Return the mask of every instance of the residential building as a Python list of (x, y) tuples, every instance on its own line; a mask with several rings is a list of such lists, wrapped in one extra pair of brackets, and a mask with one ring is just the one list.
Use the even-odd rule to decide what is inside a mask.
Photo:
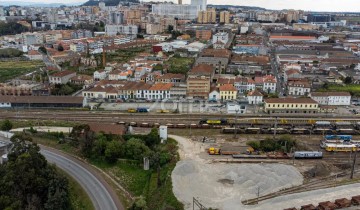
[(187, 85), (185, 84), (179, 84), (176, 86), (174, 86), (170, 88), (170, 98), (175, 99), (179, 99), (186, 98), (187, 92)]
[(209, 94), (208, 100), (211, 101), (220, 101), (221, 97), (220, 96), (219, 88), (215, 87), (212, 87)]
[(173, 86), (173, 84), (171, 83), (157, 83), (150, 87), (146, 93), (145, 91), (145, 98), (150, 99), (160, 99), (158, 100), (169, 99), (170, 97), (170, 91)]
[(310, 83), (306, 80), (293, 80), (288, 82), (287, 87), (288, 95), (301, 96), (306, 96), (310, 93), (311, 89), (311, 87)]
[(203, 50), (199, 58), (195, 60), (195, 65), (204, 64), (206, 64), (212, 66), (215, 70), (216, 73), (225, 73), (226, 69), (228, 65), (231, 54), (231, 52), (229, 50), (225, 49), (206, 49), (204, 50)]
[(202, 77), (209, 78), (207, 79), (212, 80), (214, 76), (214, 68), (212, 66), (205, 64), (200, 64), (195, 66), (188, 72), (188, 76), (189, 78)]
[(116, 11), (114, 12), (110, 12), (109, 15), (109, 19), (108, 24), (115, 25), (119, 25), (124, 23), (124, 13)]
[(88, 86), (92, 84), (94, 82), (93, 77), (92, 77), (88, 75), (77, 75), (75, 76), (70, 79), (70, 83), (72, 83), (78, 85), (83, 85)]
[(153, 4), (152, 7), (152, 13), (154, 14), (166, 16), (181, 19), (196, 19), (199, 11), (200, 11), (200, 6), (198, 5), (190, 5), (180, 4), (182, 5), (176, 4)]
[(269, 93), (276, 93), (277, 81), (276, 77), (275, 77), (271, 75), (266, 75), (262, 77), (255, 77), (255, 86), (262, 89), (264, 92)]
[(234, 85), (236, 89), (237, 89), (239, 93), (243, 93), (248, 92), (254, 90), (255, 90), (255, 81), (253, 79), (245, 77), (236, 77), (235, 80)]
[(256, 90), (250, 91), (247, 95), (247, 99), (249, 103), (249, 104), (253, 104), (257, 105), (263, 103), (263, 94), (259, 91), (255, 89)]
[(220, 14), (220, 23), (229, 24), (230, 22), (230, 15), (229, 11), (221, 11)]
[(221, 100), (233, 100), (237, 98), (237, 89), (231, 84), (225, 84), (221, 86), (220, 85), (219, 90)]
[(200, 23), (204, 24), (209, 23), (216, 23), (216, 12), (215, 8), (207, 8), (207, 10), (205, 11), (199, 11), (198, 13), (198, 17), (197, 22)]
[(181, 74), (166, 73), (166, 74), (159, 76), (155, 78), (155, 83), (171, 83), (175, 85), (176, 86), (185, 82), (185, 75)]
[(44, 37), (45, 36), (41, 33), (36, 32), (32, 33), (28, 32), (26, 33), (22, 33), (22, 42), (25, 46), (26, 45), (43, 44), (45, 40)]
[(93, 73), (93, 77), (95, 81), (104, 80), (107, 76), (107, 72), (104, 70), (98, 70)]
[(76, 72), (65, 70), (66, 71), (61, 71), (49, 76), (49, 83), (54, 84), (65, 84), (69, 82), (72, 77), (76, 76)]
[(191, 5), (196, 6), (198, 6), (200, 10), (201, 11), (205, 11), (207, 8), (207, 0), (191, 0)]
[(187, 96), (190, 98), (198, 98), (207, 99), (209, 95), (210, 89), (210, 79), (204, 76), (200, 76), (198, 77), (191, 77), (187, 79)]
[(228, 44), (229, 38), (229, 34), (225, 32), (220, 32), (218, 33), (213, 35), (212, 42), (214, 44), (218, 42), (220, 42), (224, 44), (224, 46), (227, 42)]
[(347, 106), (351, 105), (351, 94), (348, 92), (312, 92), (310, 95), (311, 98), (316, 101), (321, 105), (338, 106)]
[(196, 38), (200, 40), (204, 40), (207, 41), (211, 39), (212, 37), (212, 31), (210, 30), (196, 30)]
[(266, 98), (268, 99), (264, 99), (264, 102), (265, 112), (270, 114), (271, 113), (291, 113), (306, 114), (310, 114), (317, 113), (319, 109), (318, 104), (319, 103), (310, 98)]
[(107, 24), (105, 27), (105, 31), (106, 35), (111, 36), (113, 36), (121, 34), (126, 35), (133, 38), (137, 38), (136, 37), (138, 33), (138, 26), (134, 25), (113, 25)]
[(28, 52), (27, 57), (31, 60), (43, 60), (43, 56), (40, 52), (35, 50), (32, 50)]
[(303, 78), (303, 76), (300, 70), (294, 69), (288, 69), (290, 70), (286, 70), (284, 73), (284, 82), (286, 83), (289, 81), (287, 80), (294, 79), (299, 79)]

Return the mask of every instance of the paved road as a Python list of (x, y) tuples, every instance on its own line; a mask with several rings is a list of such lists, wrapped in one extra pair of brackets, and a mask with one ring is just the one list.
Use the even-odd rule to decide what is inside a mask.
[[(115, 192), (98, 173), (90, 166), (85, 163), (80, 161), (75, 158), (56, 150), (49, 148), (41, 146), (41, 152), (50, 163), (55, 163), (57, 167), (63, 170), (75, 179), (83, 188), (89, 196), (92, 201), (94, 206), (96, 210), (123, 210), (125, 209), (119, 200)], [(0, 140), (9, 141), (9, 140), (4, 138), (0, 136)]]

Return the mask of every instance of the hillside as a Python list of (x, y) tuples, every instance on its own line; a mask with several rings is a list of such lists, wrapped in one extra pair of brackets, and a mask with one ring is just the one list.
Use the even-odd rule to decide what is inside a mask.
[[(105, 5), (108, 6), (117, 6), (120, 2), (123, 3), (131, 2), (132, 3), (139, 3), (139, 0), (103, 0), (104, 3), (105, 1)], [(102, 2), (98, 0), (90, 0), (86, 2), (82, 5), (85, 6), (98, 6), (99, 2)]]

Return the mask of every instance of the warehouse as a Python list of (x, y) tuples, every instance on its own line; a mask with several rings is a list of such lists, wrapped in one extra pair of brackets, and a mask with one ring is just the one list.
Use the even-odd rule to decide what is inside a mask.
[(87, 106), (87, 102), (85, 98), (84, 97), (62, 96), (1, 96), (0, 99), (0, 108), (64, 108), (83, 107)]

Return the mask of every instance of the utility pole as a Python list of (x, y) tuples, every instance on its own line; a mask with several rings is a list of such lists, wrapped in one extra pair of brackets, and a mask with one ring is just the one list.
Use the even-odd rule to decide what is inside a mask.
[(236, 140), (237, 136), (237, 128), (238, 114), (239, 110), (238, 109), (235, 111), (236, 113), (234, 127), (234, 137)]
[(260, 187), (258, 185), (257, 190), (257, 204), (259, 202), (260, 192)]
[(352, 166), (351, 172), (350, 179), (354, 179), (353, 178), (355, 167), (356, 162), (357, 152), (355, 152)]
[(277, 126), (277, 117), (275, 117), (274, 131), (274, 137), (273, 137), (275, 141), (276, 136)]

